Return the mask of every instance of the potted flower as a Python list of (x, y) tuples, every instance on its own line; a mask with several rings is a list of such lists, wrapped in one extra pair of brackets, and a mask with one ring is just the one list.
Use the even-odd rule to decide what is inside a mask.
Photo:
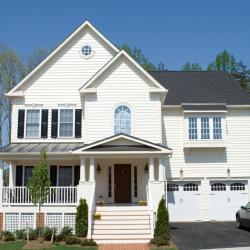
[(139, 202), (138, 202), (140, 206), (147, 206), (147, 201), (145, 200), (139, 200)]
[(104, 196), (100, 195), (98, 200), (96, 201), (96, 205), (99, 206), (104, 206), (105, 202), (104, 203), (103, 197)]
[(94, 220), (101, 220), (101, 214), (94, 214), (93, 217)]

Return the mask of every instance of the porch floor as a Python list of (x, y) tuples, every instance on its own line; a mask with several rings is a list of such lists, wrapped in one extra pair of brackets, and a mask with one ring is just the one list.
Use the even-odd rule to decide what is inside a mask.
[(149, 248), (148, 244), (102, 244), (99, 246), (99, 250), (149, 250)]

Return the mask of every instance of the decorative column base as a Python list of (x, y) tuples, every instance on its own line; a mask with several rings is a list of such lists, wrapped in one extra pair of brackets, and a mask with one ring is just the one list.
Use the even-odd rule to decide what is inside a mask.
[(158, 205), (161, 199), (161, 198), (165, 196), (165, 181), (155, 181), (153, 182), (149, 181), (148, 184), (150, 199), (150, 205), (151, 209), (155, 212), (157, 212)]

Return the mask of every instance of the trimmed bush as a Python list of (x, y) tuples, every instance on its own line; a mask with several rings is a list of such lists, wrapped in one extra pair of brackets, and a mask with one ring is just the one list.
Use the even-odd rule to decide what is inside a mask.
[(166, 245), (169, 243), (170, 237), (170, 233), (169, 216), (168, 211), (166, 206), (166, 202), (165, 198), (162, 198), (159, 203), (157, 213), (157, 217), (156, 224), (154, 232), (154, 237), (151, 241), (150, 243), (153, 244), (162, 245)]
[(74, 236), (68, 236), (65, 241), (65, 244), (70, 245), (80, 244), (81, 242), (82, 241), (78, 238)]
[(74, 230), (70, 227), (68, 226), (64, 226), (66, 227), (63, 227), (61, 231), (60, 236), (62, 239), (63, 240), (67, 240), (65, 239), (69, 236), (72, 236), (72, 231)]
[(22, 230), (16, 230), (15, 235), (16, 235), (16, 239), (20, 239), (18, 240), (23, 239), (23, 234), (25, 233), (25, 229), (20, 229)]
[(89, 246), (97, 246), (97, 243), (92, 239), (85, 239), (81, 241), (81, 245), (82, 247)]
[(76, 235), (80, 237), (84, 237), (87, 236), (88, 226), (88, 207), (87, 203), (85, 199), (80, 199), (79, 204), (77, 207), (76, 220)]
[(10, 241), (15, 241), (15, 237), (13, 233), (9, 231), (4, 231), (3, 233), (3, 237), (4, 241), (7, 241), (5, 242)]
[(53, 230), (52, 228), (46, 227), (42, 230), (42, 234), (45, 241), (50, 241), (52, 236)]

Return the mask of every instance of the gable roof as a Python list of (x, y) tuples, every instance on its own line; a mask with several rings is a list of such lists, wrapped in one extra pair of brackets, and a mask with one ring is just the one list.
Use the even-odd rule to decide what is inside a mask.
[[(162, 151), (165, 153), (172, 153), (172, 149), (169, 148), (160, 144), (153, 143), (149, 141), (140, 138), (125, 134), (121, 133), (121, 134), (114, 135), (86, 145), (82, 146), (78, 148), (74, 149), (72, 153), (76, 153), (77, 154), (86, 151), (109, 151), (114, 148), (116, 148), (115, 152), (116, 151), (120, 152), (124, 150), (120, 150), (122, 149), (126, 149), (124, 151), (140, 151), (138, 150), (145, 151)], [(135, 145), (123, 145), (125, 144), (117, 145), (112, 145), (112, 141), (113, 142), (120, 139), (122, 139), (130, 141), (136, 143)], [(118, 150), (116, 149), (121, 148)]]
[(81, 25), (72, 33), (58, 46), (36, 67), (23, 79), (11, 90), (5, 95), (10, 96), (22, 96), (22, 93), (16, 91), (20, 89), (21, 86), (25, 83), (39, 70), (50, 60), (67, 44), (73, 39), (83, 30), (88, 27), (89, 28), (103, 41), (115, 52), (118, 53), (119, 51), (114, 45), (97, 30), (90, 22), (86, 20), (82, 25)]
[(168, 94), (164, 102), (164, 105), (180, 105), (184, 103), (193, 103), (191, 104), (200, 103), (214, 103), (218, 104), (221, 103), (229, 105), (250, 105), (250, 97), (240, 86), (239, 82), (234, 79), (232, 75), (226, 72), (213, 71), (211, 72), (204, 71), (196, 72), (172, 71), (156, 71), (154, 72), (149, 72), (152, 76), (160, 82), (163, 86), (169, 90)]
[(153, 77), (144, 69), (131, 57), (123, 50), (121, 50), (118, 54), (111, 59), (108, 63), (91, 78), (80, 88), (80, 92), (83, 93), (87, 90), (86, 89), (90, 88), (92, 84), (108, 70), (119, 58), (124, 57), (144, 75), (149, 80), (156, 86), (156, 89), (151, 90), (155, 92), (160, 92), (167, 93), (167, 89), (163, 86)]

